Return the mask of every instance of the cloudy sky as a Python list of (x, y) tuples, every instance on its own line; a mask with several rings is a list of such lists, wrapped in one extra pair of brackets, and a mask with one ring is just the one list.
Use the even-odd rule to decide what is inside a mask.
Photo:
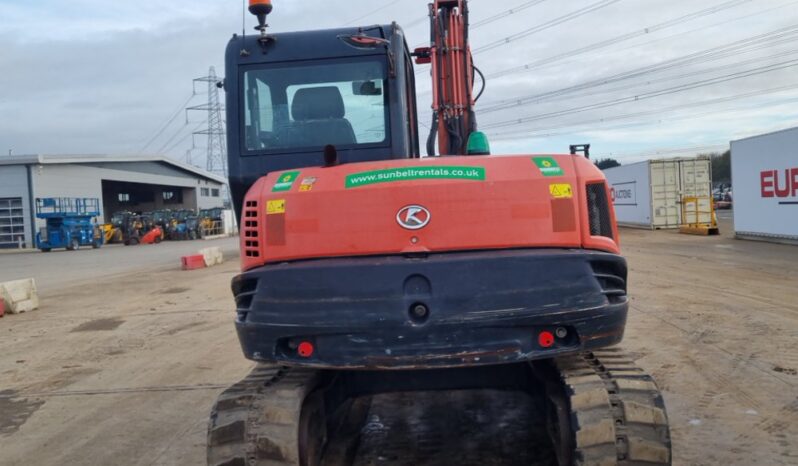
[[(720, 150), (731, 139), (798, 125), (798, 0), (471, 0), (472, 42), (476, 64), (488, 77), (487, 90), (478, 104), (479, 124), (490, 135), (494, 153), (564, 152), (572, 143), (592, 143), (595, 156), (612, 156), (624, 161)], [(201, 105), (206, 97), (201, 86), (192, 98), (192, 79), (206, 74), (212, 65), (223, 75), (223, 50), (231, 34), (241, 30), (242, 0), (138, 0), (132, 3), (102, 0), (0, 0), (0, 154), (57, 153), (162, 153), (183, 160), (190, 149), (194, 163), (204, 164), (204, 139), (190, 137), (205, 115), (180, 111), (184, 105)], [(411, 46), (422, 45), (428, 36), (425, 0), (274, 0), (275, 10), (269, 21), (274, 32), (396, 21), (405, 26)], [(428, 68), (420, 66), (418, 96), (422, 122), (429, 122)], [(255, 23), (247, 14), (247, 29)]]

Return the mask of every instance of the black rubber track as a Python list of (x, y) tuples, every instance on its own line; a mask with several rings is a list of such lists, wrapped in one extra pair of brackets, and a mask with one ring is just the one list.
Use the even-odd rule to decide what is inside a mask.
[[(376, 395), (365, 404), (360, 426), (349, 426), (351, 434), (330, 438), (331, 445), (346, 437), (348, 442), (327, 446), (327, 453), (348, 450), (355, 444), (354, 456), (341, 453), (329, 454), (322, 463), (349, 464), (368, 466), (421, 464), (428, 465), (461, 464), (500, 465), (549, 465), (556, 462), (544, 443), (547, 439), (542, 429), (546, 419), (523, 392), (484, 390), (394, 393)], [(555, 359), (555, 364), (567, 399), (575, 465), (665, 466), (671, 464), (671, 443), (664, 403), (655, 383), (618, 348)], [(212, 411), (208, 433), (208, 465), (294, 466), (317, 463), (317, 459), (300, 458), (300, 454), (315, 456), (328, 434), (312, 427), (324, 422), (307, 422), (307, 416), (320, 406), (309, 401), (319, 398), (319, 371), (258, 365), (249, 376), (221, 394)]]
[(557, 359), (556, 364), (568, 395), (575, 448), (574, 463), (581, 466), (606, 465), (632, 466), (637, 465), (655, 466), (671, 464), (671, 443), (667, 417), (662, 397), (652, 378), (635, 365), (633, 361), (619, 349), (613, 348), (573, 357)]
[(259, 365), (243, 380), (224, 391), (217, 400), (211, 413), (208, 432), (207, 463), (212, 466), (255, 465), (296, 466), (300, 465), (299, 452), (299, 427), (303, 403), (307, 395), (315, 388), (317, 371), (301, 369), (291, 369), (268, 365)]

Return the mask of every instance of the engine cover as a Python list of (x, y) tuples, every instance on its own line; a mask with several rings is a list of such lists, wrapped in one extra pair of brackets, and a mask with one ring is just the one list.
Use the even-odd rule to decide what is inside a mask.
[(397, 254), (411, 255), (455, 251), (524, 248), (583, 248), (618, 253), (618, 237), (613, 210), (608, 202), (609, 193), (602, 173), (587, 159), (569, 155), (527, 155), (519, 156), (453, 157), (384, 161), (298, 169), (272, 173), (260, 179), (246, 195), (241, 221), (242, 269), (247, 270), (269, 263), (329, 257), (371, 256)]

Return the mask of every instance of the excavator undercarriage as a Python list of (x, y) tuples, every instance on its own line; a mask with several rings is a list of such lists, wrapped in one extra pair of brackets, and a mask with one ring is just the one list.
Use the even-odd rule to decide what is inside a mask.
[(223, 392), (213, 409), (208, 435), (208, 465), (424, 465), (549, 465), (670, 464), (670, 438), (663, 400), (653, 380), (619, 349), (608, 349), (561, 358), (509, 365), (418, 371), (330, 371), (292, 368), (260, 364), (245, 379)]

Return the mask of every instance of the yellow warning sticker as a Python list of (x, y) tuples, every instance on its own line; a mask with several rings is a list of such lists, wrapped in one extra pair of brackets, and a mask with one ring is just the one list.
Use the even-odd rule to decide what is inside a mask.
[(550, 192), (553, 198), (560, 199), (569, 199), (573, 198), (573, 190), (571, 184), (550, 184)]
[(284, 214), (286, 209), (286, 202), (283, 198), (278, 200), (269, 200), (267, 203), (267, 215)]

